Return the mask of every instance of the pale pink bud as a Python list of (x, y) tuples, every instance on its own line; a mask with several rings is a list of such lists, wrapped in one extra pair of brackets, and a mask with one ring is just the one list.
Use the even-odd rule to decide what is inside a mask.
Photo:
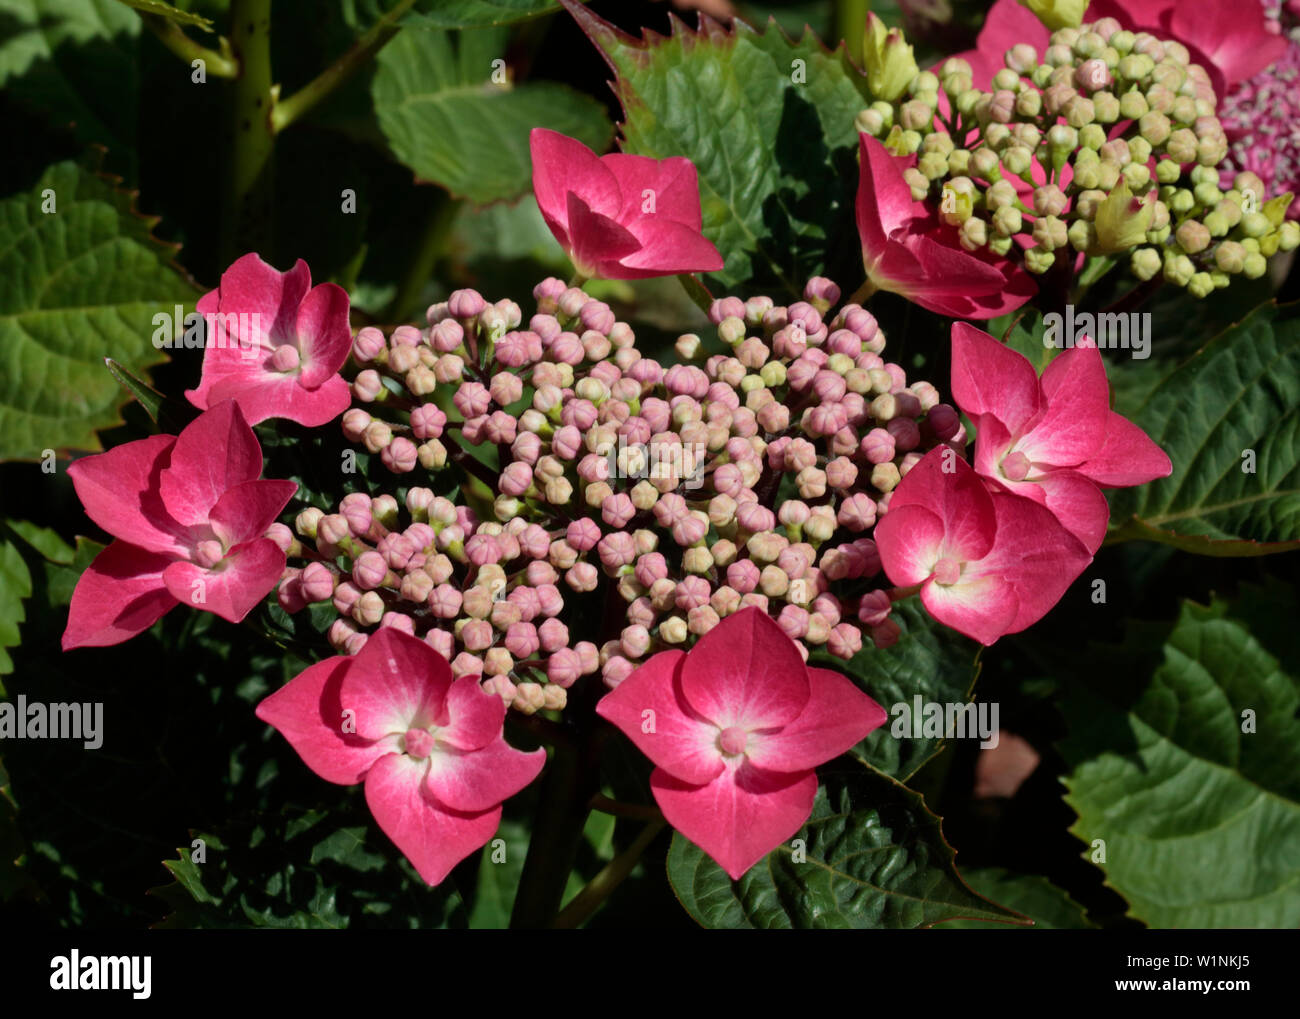
[(703, 519), (699, 516), (691, 514), (680, 518), (673, 523), (671, 527), (672, 538), (682, 547), (687, 547), (703, 540), (708, 530), (707, 516)]
[(563, 688), (570, 687), (583, 673), (581, 660), (577, 652), (566, 647), (561, 648), (551, 655), (547, 661), (547, 677), (550, 682), (558, 685)]
[(851, 488), (856, 481), (858, 473), (857, 467), (848, 459), (844, 457), (838, 457), (827, 464), (826, 471), (827, 483), (830, 487), (841, 490)]
[(620, 492), (605, 498), (601, 505), (601, 512), (602, 518), (610, 527), (621, 528), (627, 525), (636, 514), (636, 508), (628, 494)]
[(481, 658), (464, 650), (451, 660), (450, 664), (453, 675), (457, 678), (465, 676), (481, 676), (483, 672), (483, 662)]
[(565, 572), (565, 582), (574, 590), (578, 592), (585, 592), (594, 590), (597, 586), (599, 577), (597, 569), (591, 563), (579, 562)]
[(876, 518), (876, 506), (873, 500), (862, 492), (849, 494), (840, 504), (836, 519), (839, 524), (854, 532), (866, 531), (874, 525)]
[(349, 620), (337, 619), (330, 626), (327, 632), (327, 639), (334, 648), (340, 651), (345, 649), (350, 638), (358, 634), (357, 626)]
[(776, 526), (776, 518), (774, 513), (767, 508), (755, 502), (745, 502), (736, 509), (736, 521), (742, 529), (749, 532), (769, 531)]
[(560, 620), (553, 618), (548, 618), (537, 629), (541, 649), (549, 654), (569, 645), (569, 630)]
[(395, 473), (408, 473), (414, 470), (419, 461), (419, 452), (415, 444), (410, 440), (402, 436), (393, 437), (391, 442), (381, 450), (381, 460), (387, 468)]
[(625, 532), (615, 532), (602, 537), (597, 546), (597, 551), (602, 563), (609, 572), (615, 572), (619, 567), (631, 564), (637, 556), (633, 537)]
[(446, 583), (442, 583), (433, 588), (429, 595), (427, 600), (433, 614), (438, 617), (449, 619), (454, 618), (459, 614), (463, 600), (462, 593), (455, 587)]
[(382, 586), (389, 572), (388, 564), (383, 555), (376, 551), (370, 550), (361, 554), (354, 563), (352, 573), (353, 580), (361, 590), (372, 590)]
[(861, 439), (861, 451), (864, 457), (872, 464), (882, 464), (893, 460), (895, 455), (895, 438), (890, 432), (882, 428), (874, 428)]
[(529, 622), (517, 621), (510, 624), (507, 629), (504, 643), (507, 650), (517, 659), (524, 659), (534, 654), (540, 648), (540, 639), (537, 629)]

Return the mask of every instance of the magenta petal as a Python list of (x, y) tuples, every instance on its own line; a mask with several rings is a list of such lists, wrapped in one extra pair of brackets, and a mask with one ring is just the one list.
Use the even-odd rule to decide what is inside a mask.
[(453, 682), (448, 662), (422, 640), (386, 626), (373, 633), (354, 660), (354, 666), (345, 678), (341, 693), (343, 706), (355, 712), (357, 734), (371, 740), (417, 727), (430, 727), (440, 721)]
[(1070, 533), (1080, 540), (1090, 555), (1095, 554), (1104, 539), (1109, 521), (1109, 505), (1104, 495), (1097, 486), (1080, 472), (1069, 469), (1057, 469), (1036, 478), (1034, 484), (1044, 492), (1044, 504)]
[(899, 586), (910, 586), (921, 583), (931, 575), (935, 564), (942, 554), (944, 535), (943, 524), (939, 517), (921, 505), (906, 505), (892, 508), (877, 524), (874, 534), (883, 569), (892, 583)]
[(988, 646), (1010, 631), (1019, 613), (1019, 602), (1015, 587), (1007, 578), (997, 575), (972, 575), (964, 573), (957, 583), (950, 586), (939, 585), (932, 580), (927, 582), (921, 592), (921, 600), (930, 615), (940, 622)]
[(951, 328), (951, 391), (956, 403), (971, 419), (987, 414), (997, 418), (1008, 432), (1015, 434), (1038, 413), (1040, 402), (1039, 380), (1030, 362), (1022, 355), (1001, 343), (985, 332), (965, 323), (957, 322)]
[(916, 235), (907, 238), (905, 245), (924, 267), (926, 274), (923, 292), (926, 296), (943, 297), (953, 295), (972, 297), (1001, 290), (1005, 282), (1004, 275), (991, 265), (957, 247), (947, 245), (930, 236)]
[(222, 274), (219, 292), (219, 308), (222, 314), (255, 314), (259, 316), (259, 346), (269, 338), (272, 343), (292, 336), (299, 305), (311, 287), (310, 269), (300, 258), (289, 271), (281, 273), (252, 252), (241, 257)]
[(113, 536), (141, 548), (175, 557), (187, 553), (189, 541), (185, 528), (167, 512), (158, 493), (159, 478), (177, 439), (171, 435), (158, 435), (117, 446), (105, 452), (76, 460), (68, 468), (69, 476), (88, 516), (98, 525)]
[(123, 642), (148, 628), (177, 603), (163, 582), (163, 572), (172, 561), (171, 557), (148, 551), (118, 539), (104, 549), (82, 573), (72, 595), (67, 626), (62, 637), (63, 651), (85, 646), (108, 646)]
[(314, 288), (306, 295), (297, 311), (295, 331), (302, 360), (299, 381), (302, 386), (310, 390), (316, 389), (337, 373), (346, 361), (351, 346), (351, 332), (349, 320), (349, 299), (346, 291), (332, 283), (325, 283)]
[(1078, 465), (1097, 453), (1105, 442), (1107, 419), (1109, 415), (1109, 388), (1100, 351), (1094, 346), (1075, 346), (1057, 356), (1045, 369), (1041, 380), (1042, 412), (1029, 431), (1015, 446), (1035, 463), (1066, 467)]
[(567, 201), (571, 255), (575, 264), (581, 271), (604, 274), (618, 270), (617, 262), (639, 250), (641, 243), (637, 237), (611, 217), (594, 211), (575, 192), (568, 192)]
[(365, 776), (365, 794), (368, 806), (380, 827), (412, 864), (425, 882), (431, 886), (440, 883), (454, 866), (487, 843), (500, 825), (501, 807), (478, 813), (464, 813), (445, 808), (433, 801), (425, 789), (426, 762), (417, 762), (402, 754), (390, 754), (378, 759)]
[(159, 491), (169, 513), (180, 522), (193, 525), (207, 523), (210, 512), (221, 496), (232, 487), (257, 478), (262, 468), (262, 454), (256, 438), (237, 405), (224, 400), (201, 414), (181, 431), (173, 448), (169, 464), (160, 474)]
[(567, 198), (568, 192), (576, 192), (589, 208), (611, 218), (616, 218), (623, 207), (621, 190), (614, 174), (595, 153), (577, 140), (547, 129), (535, 128), (530, 133), (530, 150), (534, 193), (543, 216), (563, 247), (568, 248), (567, 238), (561, 235), (570, 232)]
[(908, 224), (913, 214), (913, 199), (899, 163), (880, 141), (864, 133), (860, 133), (860, 177), (855, 206), (856, 219), (864, 254), (864, 263), (870, 268), (880, 257), (891, 242), (891, 235)]
[(1049, 32), (1036, 15), (1015, 0), (997, 0), (989, 11), (977, 39), (977, 50), (983, 61), (978, 69), (972, 61), (974, 87), (982, 89), (990, 88), (993, 74), (1005, 65), (1003, 57), (1007, 50), (1020, 43), (1033, 45), (1041, 58), (1048, 44)]
[[(1260, 3), (1247, 4), (1211, 0), (1193, 5), (1184, 3), (1174, 5), (1169, 20), (1169, 27), (1174, 37), (1194, 50), (1199, 50), (1210, 63), (1209, 71), (1218, 70), (1228, 86), (1250, 78), (1279, 59), (1287, 49), (1288, 39), (1266, 30), (1264, 9)], [(1217, 92), (1222, 101), (1223, 90)]]
[(809, 700), (809, 682), (805, 663), (793, 641), (767, 613), (753, 606), (730, 615), (701, 638), (681, 665), (679, 683), (686, 702), (703, 718), (722, 728), (738, 725), (750, 730), (783, 726), (795, 720)]
[(886, 519), (902, 506), (919, 505), (937, 515), (943, 523), (945, 536), (941, 554), (964, 561), (982, 559), (993, 546), (996, 533), (996, 521), (989, 493), (980, 478), (967, 462), (946, 447), (935, 447), (918, 462), (893, 492)]
[[(601, 163), (614, 174), (621, 194), (622, 210), (616, 218), (635, 233), (641, 234), (632, 224), (643, 215), (649, 214), (688, 227), (698, 234), (702, 228), (699, 188), (695, 165), (686, 157), (671, 157), (663, 160), (614, 152), (600, 158)], [(653, 200), (653, 213), (643, 213), (647, 199)]]
[(1128, 487), (1171, 475), (1172, 467), (1169, 457), (1141, 428), (1117, 413), (1111, 411), (1107, 419), (1105, 442), (1099, 452), (1080, 466), (1077, 470), (1097, 484), (1106, 487)]
[(350, 785), (359, 782), (376, 759), (392, 751), (392, 745), (379, 741), (367, 740), (345, 731), (348, 721), (340, 701), (340, 687), (344, 676), (354, 660), (346, 656), (336, 656), (310, 666), (260, 703), (256, 710), (257, 717), (279, 731), (289, 742), (307, 766), (320, 777), (335, 784)]
[[(437, 733), (438, 740), (460, 751), (473, 751), (488, 745), (501, 736), (506, 710), (505, 704), (499, 696), (489, 693), (482, 688), (479, 676), (465, 675), (453, 681), (447, 693), (445, 711), (448, 718), (446, 724), (440, 724)], [(452, 804), (467, 809), (460, 804)]]
[(233, 374), (216, 383), (209, 392), (209, 400), (230, 399), (237, 401), (247, 420), (253, 424), (277, 417), (291, 420), (308, 427), (318, 427), (332, 421), (347, 409), (351, 401), (351, 391), (346, 381), (340, 375), (333, 375), (313, 391), (304, 388), (293, 375), (270, 372), (259, 368), (255, 371), (237, 375)]
[(886, 710), (837, 671), (810, 667), (808, 671), (811, 691), (809, 702), (796, 720), (775, 733), (752, 736), (747, 758), (758, 767), (773, 772), (803, 772), (831, 760), (853, 747), (888, 719)]
[(636, 669), (617, 687), (598, 702), (596, 712), (619, 729), (655, 764), (684, 781), (695, 783), (707, 782), (717, 776), (723, 768), (722, 757), (716, 742), (719, 730), (694, 712), (682, 694), (678, 677), (687, 654), (677, 650), (667, 650), (654, 655)]
[(223, 494), (212, 508), (209, 517), (214, 533), (228, 548), (263, 536), (298, 488), (295, 482), (279, 480), (254, 480), (234, 486)]
[[(220, 387), (237, 389), (266, 372), (264, 363), (272, 352), (270, 347), (259, 344), (242, 350), (237, 346), (210, 346), (205, 352), (200, 383), (196, 390), (186, 390), (186, 395), (192, 404), (202, 410), (209, 409), (227, 397), (219, 397), (213, 393)], [(249, 419), (248, 408), (244, 407), (245, 420)]]
[[(439, 803), (456, 810), (472, 812), (494, 808), (530, 784), (540, 772), (546, 761), (546, 752), (540, 748), (528, 753), (512, 748), (499, 734), (495, 740), (480, 748), (470, 751), (440, 748), (432, 754), (427, 780), (428, 790)], [(500, 698), (490, 694), (483, 694), (501, 702)]]
[(690, 272), (716, 272), (724, 267), (723, 259), (715, 246), (696, 229), (666, 220), (655, 221), (654, 217), (646, 216), (642, 221), (627, 224), (641, 243), (639, 249), (623, 257), (614, 265), (603, 263), (602, 274), (609, 278), (643, 278), (654, 275), (675, 274)]
[(815, 771), (790, 774), (766, 772), (746, 762), (737, 768), (729, 768), (704, 786), (681, 783), (661, 768), (656, 768), (650, 778), (652, 792), (668, 823), (706, 852), (735, 881), (767, 854), (795, 835), (811, 814), (818, 784)]
[(231, 622), (239, 622), (275, 588), (282, 576), (286, 561), (285, 553), (271, 539), (259, 538), (233, 547), (213, 569), (205, 569), (189, 561), (172, 562), (163, 572), (163, 582), (176, 600), (189, 607), (209, 611)]

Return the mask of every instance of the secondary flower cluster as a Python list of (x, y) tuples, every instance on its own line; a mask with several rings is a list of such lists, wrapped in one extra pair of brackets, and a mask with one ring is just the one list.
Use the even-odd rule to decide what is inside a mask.
[[(354, 654), (377, 627), (394, 627), (421, 638), (450, 660), (456, 675), (483, 674), (489, 687), (522, 712), (564, 706), (567, 686), (598, 669), (612, 688), (658, 649), (686, 646), (741, 608), (756, 607), (772, 616), (805, 657), (816, 647), (848, 659), (868, 640), (883, 646), (898, 635), (887, 591), (871, 587), (881, 563), (870, 534), (901, 478), (934, 446), (964, 450), (965, 435), (956, 412), (932, 387), (882, 359), (885, 339), (871, 314), (851, 303), (824, 319), (840, 293), (830, 280), (810, 280), (803, 301), (780, 307), (768, 299), (721, 298), (710, 310), (723, 353), (666, 368), (637, 349), (633, 332), (603, 303), (552, 278), (535, 288), (538, 310), (523, 329), (519, 306), (462, 290), (429, 309), (427, 328), (399, 327), (388, 337), (369, 327), (356, 336), (353, 357), (367, 366), (352, 384), (357, 405), (343, 414), (342, 429), (398, 476), (456, 467), (467, 490), (478, 484), (487, 520), (419, 485), (406, 489), (404, 522), (395, 496), (350, 493), (331, 514), (310, 508), (297, 517), (298, 534), (316, 546), (313, 561), (289, 569), (279, 595), (288, 611), (329, 599), (341, 617), (329, 629), (335, 647)], [(604, 576), (620, 607), (602, 644), (571, 639), (572, 623)], [(690, 334), (678, 339), (678, 353), (698, 359), (704, 341)]]
[[(1257, 173), (1227, 171), (1229, 136), (1216, 114), (1214, 79), (1181, 42), (1123, 28), (1113, 17), (1079, 27), (1060, 28), (1039, 49), (1021, 39), (1000, 54), (1002, 67), (980, 82), (971, 61), (954, 56), (936, 70), (914, 73), (892, 101), (879, 100), (858, 116), (863, 142), (863, 177), (896, 176), (882, 152), (896, 156), (911, 199), (935, 210), (964, 250), (987, 258), (1008, 259), (1037, 275), (1065, 260), (1128, 257), (1133, 274), (1145, 280), (1158, 274), (1200, 297), (1228, 284), (1233, 273), (1255, 278), (1266, 272), (1265, 257), (1300, 245), (1300, 227), (1284, 220), (1290, 193), (1270, 197)], [(863, 242), (873, 283), (911, 295), (902, 273), (879, 261), (879, 248), (864, 230)], [(897, 45), (868, 52), (868, 68), (899, 80), (915, 67)]]

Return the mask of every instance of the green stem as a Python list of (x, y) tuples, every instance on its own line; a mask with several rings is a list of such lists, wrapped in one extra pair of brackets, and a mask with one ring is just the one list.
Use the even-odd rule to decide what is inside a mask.
[(445, 252), (461, 202), (444, 192), (440, 192), (418, 247), (394, 297), (384, 315), (385, 320), (391, 322), (404, 322), (415, 313), (422, 293), (433, 273), (438, 260)]
[(240, 70), (234, 81), (233, 109), (233, 140), (226, 214), (223, 219), (223, 265), (245, 251), (270, 251), (273, 192), (273, 157), (274, 140), (270, 118), (276, 95), (273, 88), (270, 50), (271, 0), (233, 0), (231, 7), (232, 43)]
[(188, 64), (192, 64), (194, 60), (202, 60), (205, 65), (205, 73), (215, 77), (233, 79), (239, 74), (239, 64), (233, 57), (229, 41), (224, 37), (219, 38), (220, 52), (203, 46), (186, 35), (176, 23), (159, 15), (141, 13), (142, 22), (159, 40), (162, 44)]
[(573, 929), (585, 922), (631, 872), (645, 851), (665, 826), (665, 821), (661, 818), (649, 822), (639, 834), (632, 844), (599, 872), (593, 878), (560, 913), (553, 924), (556, 929)]
[(849, 56), (858, 66), (862, 66), (863, 56), (864, 28), (871, 5), (869, 0), (835, 0), (835, 34), (844, 41)]
[(632, 804), (614, 800), (602, 794), (598, 794), (592, 798), (590, 805), (592, 809), (613, 816), (625, 817), (649, 821), (664, 819), (662, 813), (657, 807), (639, 804)]
[(877, 288), (869, 277), (848, 299), (844, 304), (856, 304), (860, 305), (876, 292)]
[(414, 5), (415, 0), (400, 0), (397, 4), (360, 37), (346, 52), (305, 86), (276, 106), (271, 116), (272, 130), (277, 133), (296, 121), (327, 97), (373, 58), (376, 53), (385, 46), (401, 28), (396, 22)]
[(688, 296), (707, 317), (713, 301), (712, 296), (705, 286), (692, 274), (680, 274), (676, 277)]

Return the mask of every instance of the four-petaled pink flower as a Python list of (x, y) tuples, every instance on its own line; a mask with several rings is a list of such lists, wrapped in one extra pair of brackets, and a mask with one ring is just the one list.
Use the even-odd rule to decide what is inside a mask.
[(530, 133), (534, 194), (547, 224), (582, 276), (612, 279), (631, 279), (692, 272), (714, 272), (723, 269), (723, 261), (716, 247), (703, 234), (696, 166), (687, 158), (674, 157), (663, 160), (618, 153), (598, 157), (583, 144), (558, 132), (537, 128)]
[(886, 720), (886, 712), (840, 673), (807, 666), (792, 640), (765, 612), (751, 606), (728, 617), (706, 634), (689, 653), (671, 649), (654, 655), (597, 704), (597, 712), (625, 733), (657, 765), (651, 776), (651, 789), (669, 824), (703, 849), (734, 879), (799, 830), (810, 815), (818, 783), (814, 768), (848, 750)]
[(956, 228), (940, 223), (935, 210), (913, 201), (911, 189), (902, 172), (905, 161), (892, 156), (879, 140), (864, 133), (860, 134), (860, 178), (856, 204), (856, 215), (867, 279), (878, 289), (897, 293), (930, 310), (946, 316), (979, 319), (990, 318), (1018, 308), (1037, 291), (1032, 277), (1008, 260), (971, 254), (959, 247)]
[(952, 326), (952, 394), (956, 403), (972, 420), (977, 430), (975, 469), (1002, 489), (1043, 504), (1094, 554), (1104, 538), (1110, 509), (1099, 487), (1129, 487), (1171, 474), (1169, 457), (1137, 426), (1110, 409), (1108, 384), (1102, 356), (1090, 339), (1065, 351), (1047, 365), (1040, 381), (1028, 359), (965, 322)]
[(1031, 499), (1002, 492), (990, 492), (979, 475), (949, 448), (937, 447), (916, 464), (893, 492), (887, 513), (876, 525), (874, 536), (883, 567), (891, 582), (900, 586), (921, 585), (920, 598), (933, 618), (989, 646), (1004, 634), (1017, 633), (1042, 618), (1092, 560), (1088, 551), (1047, 509)]
[(274, 541), (263, 536), (298, 487), (293, 481), (257, 480), (262, 468), (262, 451), (236, 404), (228, 400), (201, 414), (176, 436), (160, 435), (128, 443), (73, 463), (67, 470), (88, 516), (116, 539), (84, 571), (73, 593), (62, 648), (112, 645), (136, 636), (179, 602), (209, 611), (238, 623), (280, 580), (287, 556)]
[(348, 408), (351, 398), (349, 386), (339, 373), (350, 351), (349, 299), (346, 291), (331, 282), (312, 287), (310, 269), (301, 259), (283, 274), (252, 253), (242, 256), (223, 273), (218, 289), (206, 294), (195, 307), (210, 322), (200, 386), (185, 393), (194, 405), (204, 410), (226, 399), (236, 399), (250, 425), (279, 416), (310, 427), (326, 424)]
[(525, 752), (512, 748), (501, 736), (506, 708), (501, 698), (482, 689), (477, 674), (454, 678), (448, 662), (421, 640), (392, 628), (380, 628), (355, 657), (339, 656), (312, 665), (259, 704), (255, 714), (283, 734), (311, 770), (327, 781), (346, 786), (364, 781), (366, 802), (377, 822), (430, 886), (440, 883), (455, 865), (488, 842), (499, 827), (503, 801), (533, 782), (545, 763), (545, 750)]

